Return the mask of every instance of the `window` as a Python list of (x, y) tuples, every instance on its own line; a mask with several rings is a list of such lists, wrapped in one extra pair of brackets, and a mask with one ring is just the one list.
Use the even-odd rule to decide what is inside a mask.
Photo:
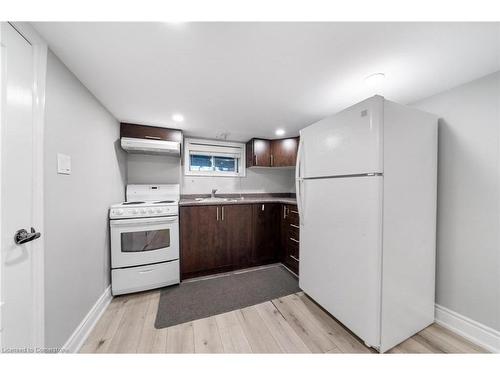
[(202, 155), (190, 154), (190, 171), (206, 171), (225, 172), (229, 172), (238, 173), (238, 158), (231, 156), (222, 157), (218, 156)]
[(193, 139), (188, 138), (185, 142), (185, 175), (215, 176), (244, 176), (245, 172), (244, 161), (245, 145), (241, 143), (209, 140)]

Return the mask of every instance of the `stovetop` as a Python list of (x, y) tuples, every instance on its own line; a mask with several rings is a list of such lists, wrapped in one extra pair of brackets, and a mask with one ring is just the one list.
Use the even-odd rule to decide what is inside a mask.
[(180, 188), (178, 184), (161, 184), (159, 185), (127, 185), (126, 197), (127, 201), (117, 204), (111, 206), (109, 214), (110, 219), (139, 218), (143, 218), (165, 216), (173, 216), (178, 215), (178, 205), (180, 197)]
[(113, 207), (118, 207), (122, 206), (127, 207), (139, 207), (143, 206), (160, 205), (178, 205), (178, 201), (174, 200), (163, 200), (159, 201), (129, 201), (120, 203), (112, 206)]

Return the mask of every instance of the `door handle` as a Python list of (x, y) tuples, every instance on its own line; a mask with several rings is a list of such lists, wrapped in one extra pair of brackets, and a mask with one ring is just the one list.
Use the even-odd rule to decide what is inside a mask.
[(32, 226), (31, 228), (31, 232), (28, 232), (24, 229), (19, 230), (15, 232), (14, 240), (17, 245), (23, 244), (34, 240), (40, 237), (41, 233), (35, 231), (35, 230)]
[(144, 137), (148, 139), (158, 140), (162, 140), (162, 138), (157, 136), (153, 136), (145, 135)]

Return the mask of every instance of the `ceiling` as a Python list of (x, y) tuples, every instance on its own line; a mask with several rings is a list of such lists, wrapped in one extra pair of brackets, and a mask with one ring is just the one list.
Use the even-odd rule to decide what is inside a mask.
[[(297, 135), (299, 129), (377, 92), (394, 101), (410, 103), (496, 71), (500, 70), (500, 23), (111, 23), (66, 23), (51, 22), (33, 24), (48, 42), (51, 49), (118, 120), (160, 126), (181, 128), (189, 135), (211, 138), (221, 138), (245, 141), (252, 137), (275, 137), (276, 128), (284, 128), (287, 136)], [(385, 72), (386, 78), (379, 88), (367, 87), (364, 77), (377, 72)], [(182, 113), (186, 119), (181, 123), (172, 121), (173, 113)]]

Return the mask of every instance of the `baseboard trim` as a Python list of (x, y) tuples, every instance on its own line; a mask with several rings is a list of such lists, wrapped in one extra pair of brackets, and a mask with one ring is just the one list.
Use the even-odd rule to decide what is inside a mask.
[(112, 300), (111, 289), (111, 284), (105, 290), (81, 322), (61, 349), (61, 352), (66, 353), (77, 353), (80, 349), (96, 324)]
[(493, 353), (500, 353), (500, 332), (451, 310), (435, 303), (435, 322), (442, 326)]

